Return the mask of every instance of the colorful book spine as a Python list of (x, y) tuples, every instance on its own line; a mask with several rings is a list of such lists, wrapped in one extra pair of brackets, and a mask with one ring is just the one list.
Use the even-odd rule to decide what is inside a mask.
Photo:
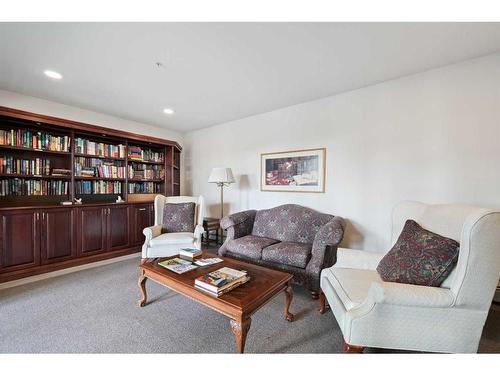
[(8, 130), (4, 129), (0, 129), (0, 145), (4, 145), (50, 151), (57, 151), (70, 152), (70, 140), (69, 136), (58, 136), (45, 132), (23, 129), (12, 129)]
[(69, 195), (69, 181), (52, 180), (48, 181), (44, 180), (34, 180), (15, 178), (10, 179), (0, 179), (0, 196), (11, 196), (54, 195)]

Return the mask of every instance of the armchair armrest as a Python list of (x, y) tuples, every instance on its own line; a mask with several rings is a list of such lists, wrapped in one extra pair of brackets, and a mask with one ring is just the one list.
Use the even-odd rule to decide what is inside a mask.
[(222, 218), (220, 224), (222, 229), (227, 230), (227, 238), (230, 239), (238, 238), (250, 234), (252, 231), (255, 218), (257, 210), (248, 210), (226, 216)]
[(158, 236), (161, 235), (161, 231), (162, 227), (161, 225), (157, 225), (153, 226), (147, 227), (143, 229), (143, 234), (145, 235), (146, 239), (145, 243), (149, 243), (149, 241), (153, 238)]
[(371, 302), (384, 304), (405, 306), (424, 307), (431, 307), (442, 308), (452, 306), (454, 302), (454, 295), (450, 289), (438, 287), (432, 287), (416, 285), (387, 282), (373, 282), (368, 292), (368, 298)]
[(147, 258), (149, 244), (152, 239), (160, 235), (161, 235), (162, 226), (160, 225), (157, 225), (153, 226), (147, 227), (143, 229), (143, 233), (145, 236), (145, 241), (142, 247), (142, 256), (143, 258)]
[(375, 270), (380, 261), (384, 256), (385, 254), (377, 252), (378, 253), (373, 252), (343, 248), (339, 248), (337, 252), (337, 260), (334, 267), (339, 268), (350, 268), (371, 270)]
[(306, 286), (311, 290), (318, 291), (319, 287), (319, 276), (322, 269), (331, 266), (335, 263), (336, 255), (338, 244), (342, 241), (345, 227), (345, 222), (343, 218), (338, 215), (320, 228), (316, 234), (312, 245), (311, 258), (306, 267)]

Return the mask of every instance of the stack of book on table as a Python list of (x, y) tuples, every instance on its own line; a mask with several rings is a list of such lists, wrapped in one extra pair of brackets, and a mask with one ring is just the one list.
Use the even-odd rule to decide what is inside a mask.
[(201, 257), (203, 253), (202, 253), (201, 249), (193, 248), (181, 248), (179, 252), (180, 259), (184, 259), (189, 261), (193, 261), (197, 258)]
[(249, 278), (246, 271), (233, 269), (228, 267), (223, 267), (215, 271), (206, 274), (195, 279), (195, 288), (196, 288), (213, 296), (217, 297), (247, 282)]

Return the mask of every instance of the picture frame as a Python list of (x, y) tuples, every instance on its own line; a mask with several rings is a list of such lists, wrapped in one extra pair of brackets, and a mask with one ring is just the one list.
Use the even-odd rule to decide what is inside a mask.
[(298, 192), (321, 193), (325, 193), (326, 167), (326, 148), (309, 149), (277, 152), (265, 153), (261, 153), (261, 166), (260, 183), (261, 191), (284, 192)]

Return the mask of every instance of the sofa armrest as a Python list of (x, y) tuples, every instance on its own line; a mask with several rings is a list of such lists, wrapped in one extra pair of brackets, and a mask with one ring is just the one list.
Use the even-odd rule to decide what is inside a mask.
[(422, 307), (431, 307), (442, 308), (452, 306), (454, 302), (454, 295), (450, 289), (438, 287), (433, 287), (399, 283), (387, 282), (373, 282), (368, 292), (368, 300), (374, 303), (405, 306)]
[(350, 268), (371, 270), (375, 270), (381, 260), (385, 254), (366, 251), (343, 248), (339, 248), (337, 252), (337, 260), (334, 267), (341, 268)]
[(242, 237), (251, 233), (252, 231), (256, 213), (256, 210), (248, 210), (226, 216), (222, 218), (220, 224), (222, 229), (227, 230), (227, 238), (232, 239)]
[(319, 229), (315, 237), (312, 245), (311, 258), (306, 267), (306, 285), (311, 291), (319, 291), (319, 276), (322, 269), (331, 266), (335, 263), (336, 255), (338, 244), (342, 241), (345, 227), (345, 222), (343, 218), (338, 215), (331, 220)]

